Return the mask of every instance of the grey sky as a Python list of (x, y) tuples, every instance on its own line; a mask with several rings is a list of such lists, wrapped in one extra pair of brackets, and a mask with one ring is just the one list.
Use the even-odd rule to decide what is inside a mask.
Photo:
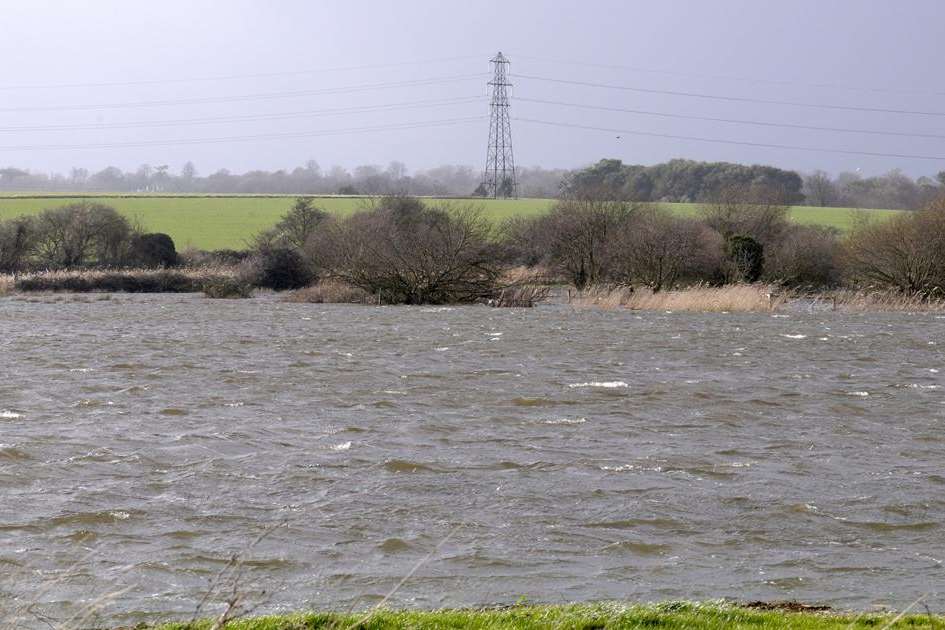
[[(483, 117), (489, 114), (486, 87), (489, 57), (498, 49), (510, 56), (512, 73), (655, 90), (869, 108), (945, 112), (943, 77), (945, 4), (939, 0), (883, 1), (874, 0), (558, 1), (397, 2), (335, 1), (168, 0), (146, 3), (117, 0), (1, 2), (0, 23), (0, 166), (15, 165), (40, 171), (169, 164), (174, 172), (189, 158), (203, 175), (223, 167), (236, 170), (288, 168), (315, 158), (324, 168), (401, 160), (412, 170), (448, 163), (482, 165), (488, 120), (320, 136), (310, 133)], [(945, 140), (759, 126), (586, 109), (533, 102), (539, 100), (682, 115), (945, 136), (945, 117), (804, 107), (707, 99), (537, 81), (513, 78), (513, 135), (518, 165), (569, 168), (610, 156), (645, 165), (675, 157), (767, 163), (804, 170), (881, 172), (896, 167), (916, 176), (945, 170), (945, 161), (822, 153), (722, 144), (526, 123), (521, 118), (598, 127), (769, 144), (785, 144), (881, 153), (945, 156)], [(61, 147), (229, 138), (264, 135), (253, 140), (104, 148)], [(397, 87), (393, 83), (462, 76), (454, 81)], [(97, 126), (92, 129), (26, 130), (22, 127)], [(137, 124), (184, 120), (201, 122), (145, 126)], [(183, 81), (176, 80), (233, 75), (241, 78)], [(337, 91), (370, 84), (384, 88)]]

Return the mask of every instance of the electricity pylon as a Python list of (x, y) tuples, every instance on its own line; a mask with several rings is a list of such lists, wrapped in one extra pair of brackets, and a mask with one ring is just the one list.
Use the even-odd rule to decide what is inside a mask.
[(490, 61), (494, 66), (494, 78), (488, 83), (492, 89), (490, 127), (486, 162), (482, 184), (478, 191), (482, 196), (496, 198), (517, 196), (517, 183), (514, 164), (509, 113), (509, 99), (508, 88), (512, 85), (508, 80), (508, 72), (509, 60), (500, 52)]

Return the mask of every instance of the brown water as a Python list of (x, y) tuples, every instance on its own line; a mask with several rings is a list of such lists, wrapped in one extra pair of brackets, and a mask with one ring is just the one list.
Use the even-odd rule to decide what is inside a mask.
[(903, 606), (925, 593), (933, 609), (945, 610), (945, 318), (931, 314), (673, 314), (544, 307), (530, 310), (293, 305), (266, 299), (215, 302), (193, 296), (116, 296), (107, 301), (34, 303), (0, 299), (0, 611), (36, 598), (41, 612), (61, 619), (92, 598), (124, 588), (99, 620), (110, 623), (189, 615), (232, 553), (247, 549), (241, 588), (272, 590), (261, 610), (366, 607), (383, 596), (452, 531), (453, 535), (392, 598), (393, 605), (430, 607), (530, 601), (796, 598), (844, 607)]

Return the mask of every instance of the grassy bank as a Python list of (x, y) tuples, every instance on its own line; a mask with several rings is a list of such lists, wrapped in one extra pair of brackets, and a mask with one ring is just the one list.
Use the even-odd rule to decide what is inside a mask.
[[(612, 603), (553, 606), (516, 606), (508, 608), (487, 610), (395, 611), (377, 611), (369, 613), (337, 614), (313, 613), (255, 618), (232, 621), (224, 626), (233, 630), (372, 629), (415, 629), (473, 628), (481, 630), (584, 629), (664, 628), (669, 629), (750, 629), (759, 630), (789, 628), (800, 630), (835, 630), (857, 628), (945, 628), (945, 617), (927, 614), (863, 613), (836, 613), (799, 606), (774, 607), (769, 610), (767, 605), (739, 606), (722, 603), (695, 603), (672, 602), (660, 604), (632, 605)], [(180, 623), (156, 626), (162, 630), (209, 630), (214, 627), (214, 621), (208, 620), (192, 624)]]
[[(36, 214), (44, 209), (82, 200), (100, 202), (112, 206), (150, 231), (169, 233), (180, 249), (190, 246), (207, 250), (228, 248), (240, 249), (256, 234), (273, 226), (291, 206), (296, 196), (212, 196), (117, 195), (85, 196), (27, 195), (0, 195), (0, 220), (22, 215)], [(554, 201), (547, 199), (507, 199), (491, 200), (471, 199), (456, 202), (482, 205), (486, 216), (497, 222), (513, 216), (527, 216), (546, 212)], [(791, 212), (792, 219), (798, 223), (828, 225), (845, 231), (852, 225), (854, 212), (847, 208), (794, 207)], [(334, 213), (348, 214), (363, 206), (367, 200), (362, 197), (318, 197), (315, 204)], [(694, 215), (699, 211), (696, 204), (673, 203), (664, 205), (680, 215)], [(890, 210), (868, 210), (869, 216), (888, 217), (899, 212)]]

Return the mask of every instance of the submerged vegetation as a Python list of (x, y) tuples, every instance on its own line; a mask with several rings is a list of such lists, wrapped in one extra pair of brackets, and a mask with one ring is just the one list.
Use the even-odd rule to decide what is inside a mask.
[[(861, 613), (834, 613), (819, 607), (809, 607), (794, 603), (736, 605), (723, 602), (696, 603), (669, 602), (635, 605), (616, 603), (577, 604), (556, 606), (522, 605), (493, 609), (471, 610), (403, 611), (375, 610), (365, 613), (304, 613), (232, 620), (225, 626), (233, 630), (337, 630), (350, 628), (379, 629), (412, 629), (471, 628), (484, 630), (605, 629), (624, 629), (654, 627), (683, 630), (746, 629), (759, 630), (789, 628), (800, 630), (840, 630), (858, 628), (889, 628), (932, 629), (944, 626), (945, 618), (931, 614)], [(157, 626), (160, 630), (208, 630), (219, 627), (213, 619), (189, 623), (174, 623)]]
[(208, 267), (193, 269), (189, 268), (171, 269), (101, 269), (49, 271), (23, 274), (15, 277), (7, 276), (7, 284), (19, 291), (30, 292), (40, 291), (158, 293), (178, 293), (201, 292), (206, 285), (222, 281), (232, 277), (234, 273), (232, 269)]

